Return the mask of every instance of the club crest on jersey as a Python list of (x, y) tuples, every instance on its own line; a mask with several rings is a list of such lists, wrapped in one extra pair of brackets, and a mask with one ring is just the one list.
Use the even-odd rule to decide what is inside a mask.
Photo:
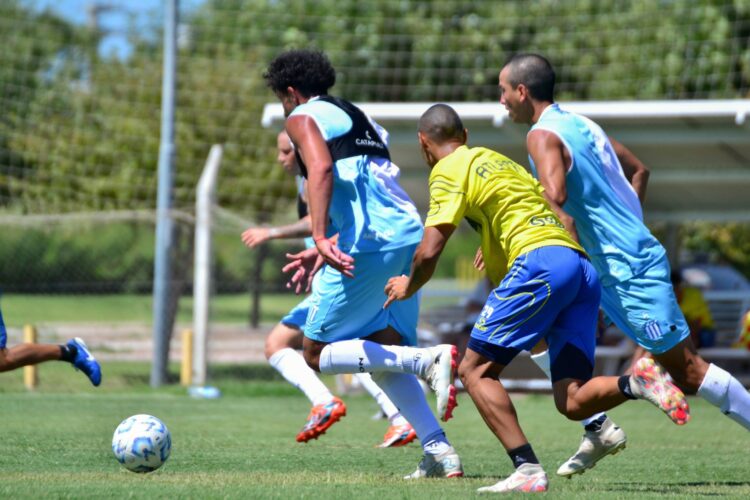
[(653, 320), (647, 322), (644, 326), (644, 331), (647, 337), (651, 340), (658, 340), (662, 337), (662, 333), (659, 325), (657, 321)]

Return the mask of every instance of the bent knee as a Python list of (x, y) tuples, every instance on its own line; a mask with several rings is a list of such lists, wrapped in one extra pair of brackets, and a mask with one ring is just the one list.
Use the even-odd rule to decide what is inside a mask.
[(476, 365), (468, 363), (462, 360), (457, 369), (457, 374), (463, 385), (466, 387), (474, 380), (481, 377), (481, 372), (480, 368)]
[(683, 369), (670, 371), (669, 372), (674, 381), (682, 390), (688, 394), (695, 394), (702, 383), (704, 377), (708, 367), (708, 364), (703, 360), (701, 358), (699, 362), (691, 363), (687, 364)]
[(458, 367), (457, 372), (458, 376), (461, 381), (461, 382), (465, 384), (468, 378), (468, 376), (471, 370), (466, 367), (464, 363), (460, 363)]
[(574, 421), (580, 421), (590, 416), (589, 414), (582, 412), (581, 408), (577, 407), (561, 407), (557, 407), (559, 413), (566, 417), (568, 419)]
[(264, 347), (264, 354), (267, 360), (276, 353), (281, 350), (289, 346), (282, 342), (279, 342), (279, 339), (271, 335), (269, 335), (266, 339)]
[(585, 413), (580, 405), (578, 405), (575, 401), (568, 399), (563, 399), (565, 400), (555, 401), (555, 405), (558, 412), (570, 420), (579, 421), (585, 419), (591, 415)]
[(316, 352), (312, 352), (305, 350), (303, 354), (305, 361), (310, 368), (317, 372), (320, 372), (320, 365), (319, 367), (320, 355)]

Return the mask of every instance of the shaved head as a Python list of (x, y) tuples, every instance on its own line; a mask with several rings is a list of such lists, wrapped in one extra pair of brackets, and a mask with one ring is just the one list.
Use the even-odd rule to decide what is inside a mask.
[(439, 145), (451, 141), (465, 142), (465, 128), (459, 116), (453, 108), (445, 104), (435, 104), (428, 109), (420, 118), (417, 130), (423, 134), (432, 141)]
[(508, 72), (508, 81), (515, 89), (520, 83), (527, 87), (532, 98), (538, 101), (545, 101), (552, 102), (553, 98), (555, 81), (555, 73), (549, 61), (541, 55), (529, 53), (518, 54), (510, 58), (504, 67)]

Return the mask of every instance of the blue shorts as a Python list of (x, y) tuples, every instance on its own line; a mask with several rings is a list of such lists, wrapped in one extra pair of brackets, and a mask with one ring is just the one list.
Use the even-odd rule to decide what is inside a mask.
[(498, 287), (491, 292), (472, 331), (468, 347), (483, 356), (503, 366), (507, 365), (521, 350), (531, 350), (543, 337), (548, 343), (552, 378), (553, 382), (567, 378), (587, 380), (593, 375), (595, 339), (600, 295), (600, 285), (597, 274), (587, 257), (571, 248), (560, 246), (547, 246), (535, 249), (518, 257)]
[(416, 244), (389, 251), (360, 253), (354, 254), (355, 266), (353, 279), (341, 275), (338, 271), (326, 265), (320, 271), (309, 302), (309, 312), (304, 330), (305, 336), (313, 340), (324, 342), (363, 338), (392, 325), (400, 334), (404, 345), (416, 345), (417, 336), (416, 331), (419, 312), (419, 298), (418, 293), (406, 300), (393, 302), (387, 309), (382, 309), (386, 299), (384, 288), (390, 278), (404, 274), (409, 274), (412, 259)]
[(312, 296), (308, 296), (296, 306), (286, 315), (282, 318), (280, 322), (285, 325), (301, 330), (304, 328), (309, 310), (309, 304)]
[(0, 349), (5, 349), (7, 344), (7, 333), (5, 325), (3, 320), (2, 313), (0, 310)]
[(648, 351), (658, 355), (668, 351), (690, 335), (689, 328), (682, 312), (679, 307), (670, 278), (670, 268), (665, 255), (643, 273), (611, 286), (602, 287), (602, 308), (611, 321), (637, 343)]
[[(311, 299), (312, 295), (308, 295), (305, 299), (296, 306), (286, 315), (281, 319), (280, 323), (303, 331), (309, 311)], [(317, 286), (319, 279), (319, 274), (314, 276), (311, 288), (313, 294)]]

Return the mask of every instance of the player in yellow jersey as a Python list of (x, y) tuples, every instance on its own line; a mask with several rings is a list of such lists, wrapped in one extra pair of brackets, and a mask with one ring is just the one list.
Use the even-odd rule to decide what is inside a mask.
[(516, 469), (512, 475), (492, 486), (480, 488), (479, 492), (546, 491), (549, 482), (519, 424), (513, 405), (499, 378), (504, 368), (521, 350), (529, 350), (543, 338), (549, 346), (554, 398), (557, 409), (570, 419), (579, 420), (632, 399), (646, 399), (661, 409), (679, 425), (686, 420), (687, 403), (682, 393), (650, 359), (640, 360), (632, 376), (592, 378), (600, 291), (598, 276), (585, 253), (564, 228), (546, 199), (541, 185), (521, 166), (504, 156), (489, 149), (466, 147), (467, 132), (455, 111), (447, 105), (437, 104), (428, 109), (420, 119), (418, 136), (424, 159), (432, 169), (430, 177), (430, 209), (425, 224), (425, 234), (414, 255), (410, 275), (391, 278), (386, 286), (387, 306), (395, 300), (407, 299), (430, 279), (444, 246), (463, 217), (481, 234), (485, 268), (496, 287), (490, 294), (472, 332), (465, 356), (459, 367), (459, 375), (484, 420), (506, 449)]

